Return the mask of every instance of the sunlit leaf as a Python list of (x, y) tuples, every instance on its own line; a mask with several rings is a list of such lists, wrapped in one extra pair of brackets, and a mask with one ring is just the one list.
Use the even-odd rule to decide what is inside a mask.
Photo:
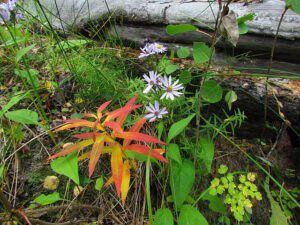
[(182, 164), (182, 161), (180, 153), (179, 146), (176, 144), (168, 144), (167, 148), (167, 152), (166, 154), (167, 158), (175, 161), (180, 164)]
[(198, 29), (198, 28), (190, 24), (181, 24), (177, 25), (168, 25), (166, 28), (166, 30), (167, 34), (172, 35), (174, 35), (182, 33), (197, 31)]
[(52, 204), (58, 201), (62, 200), (64, 200), (60, 198), (60, 194), (58, 192), (54, 192), (54, 193), (48, 195), (42, 194), (33, 200), (34, 202), (39, 204), (42, 205), (47, 205)]
[(103, 134), (98, 137), (97, 137), (92, 149), (90, 156), (89, 164), (88, 165), (88, 169), (89, 177), (91, 177), (93, 173), (101, 155), (102, 150), (104, 146), (104, 141), (105, 135)]
[(197, 63), (203, 63), (208, 62), (212, 54), (212, 49), (203, 42), (194, 42), (193, 47), (193, 56), (196, 64)]
[(33, 125), (37, 125), (38, 123), (38, 114), (34, 111), (29, 110), (25, 109), (22, 109), (18, 110), (12, 111), (5, 113), (5, 117), (6, 117), (11, 120), (19, 123)]
[(102, 175), (101, 177), (97, 179), (95, 185), (95, 189), (99, 191), (102, 189), (104, 183)]
[(190, 55), (190, 51), (189, 48), (183, 47), (182, 47), (177, 50), (177, 54), (179, 58), (186, 58)]
[(169, 131), (168, 136), (168, 140), (167, 138), (168, 143), (174, 138), (178, 135), (186, 128), (193, 118), (194, 118), (195, 114), (193, 114), (189, 116), (188, 117), (177, 122), (172, 125)]
[(129, 190), (130, 178), (130, 165), (129, 160), (125, 160), (123, 166), (122, 182), (121, 187), (121, 197), (123, 205), (125, 205), (125, 201)]
[(28, 97), (30, 92), (30, 91), (26, 92), (16, 92), (14, 95), (6, 105), (2, 106), (2, 109), (0, 111), (0, 118), (11, 108), (23, 99)]
[(112, 152), (111, 159), (111, 166), (112, 174), (116, 189), (118, 195), (120, 198), (122, 180), (123, 170), (123, 166), (122, 151), (119, 145), (115, 145)]
[(77, 153), (72, 153), (74, 154), (70, 154), (65, 157), (61, 157), (52, 161), (50, 164), (53, 171), (57, 173), (68, 177), (71, 179), (78, 185), (80, 184), (78, 170), (78, 160)]

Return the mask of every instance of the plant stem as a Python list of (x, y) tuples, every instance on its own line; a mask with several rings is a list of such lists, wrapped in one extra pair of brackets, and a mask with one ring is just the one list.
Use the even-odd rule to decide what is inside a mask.
[(151, 151), (150, 152), (147, 159), (146, 168), (146, 180), (145, 182), (146, 190), (147, 204), (148, 210), (149, 224), (152, 225), (153, 225), (153, 220), (152, 207), (151, 200), (150, 183), (150, 177), (151, 163), (150, 159)]
[[(283, 12), (279, 21), (275, 37), (274, 38), (273, 42), (270, 56), (270, 60), (268, 68), (267, 74), (270, 74), (273, 62), (274, 54), (277, 41), (279, 33), (280, 28), (284, 17), (286, 13), (289, 8), (287, 7), (286, 6)], [(265, 132), (267, 120), (267, 116), (268, 94), (268, 82), (269, 78), (267, 76), (266, 80), (265, 89), (265, 94), (264, 111), (264, 121), (265, 125), (263, 130), (262, 135), (263, 136)]]

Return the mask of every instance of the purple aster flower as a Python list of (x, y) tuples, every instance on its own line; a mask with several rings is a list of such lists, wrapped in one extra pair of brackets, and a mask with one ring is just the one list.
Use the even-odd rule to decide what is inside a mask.
[(156, 43), (148, 43), (143, 47), (145, 48), (141, 48), (141, 52), (138, 58), (144, 58), (154, 54), (158, 54), (163, 53), (167, 50), (167, 48), (160, 44)]
[(8, 4), (4, 3), (0, 3), (0, 17), (5, 21), (11, 20), (10, 19), (10, 15), (11, 15)]
[(182, 84), (178, 84), (179, 82), (179, 80), (176, 80), (173, 84), (172, 82), (172, 78), (170, 75), (168, 79), (168, 77), (164, 76), (165, 77), (161, 79), (162, 83), (162, 88), (165, 92), (161, 97), (161, 99), (165, 99), (163, 98), (174, 100), (174, 98), (179, 96), (183, 94), (184, 93), (179, 92), (180, 89), (181, 91), (184, 87), (183, 88)]
[(149, 106), (146, 107), (146, 109), (148, 113), (145, 117), (147, 119), (149, 119), (149, 122), (153, 122), (157, 120), (158, 119), (160, 119), (164, 116), (162, 115), (168, 114), (168, 112), (165, 107), (161, 109), (160, 108), (159, 102), (157, 101), (155, 101), (154, 106), (150, 103)]
[(152, 90), (153, 90), (154, 87), (157, 87), (161, 85), (161, 81), (159, 76), (158, 76), (157, 72), (153, 71), (149, 71), (149, 76), (148, 76), (145, 74), (143, 75), (144, 79), (147, 83), (147, 88), (142, 92), (146, 94), (148, 93)]

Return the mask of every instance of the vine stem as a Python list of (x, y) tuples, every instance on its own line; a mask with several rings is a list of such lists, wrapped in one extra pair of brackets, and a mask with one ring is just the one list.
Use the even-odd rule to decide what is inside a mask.
[[(286, 6), (280, 18), (277, 28), (275, 36), (273, 40), (272, 48), (271, 49), (270, 60), (268, 68), (267, 74), (270, 74), (273, 63), (273, 61), (275, 50), (276, 45), (279, 34), (279, 31), (285, 15), (289, 8), (289, 7)], [(262, 135), (263, 136), (265, 132), (267, 120), (267, 116), (268, 94), (268, 82), (269, 78), (267, 76), (266, 80), (265, 89), (265, 94), (264, 111), (264, 123), (265, 125), (263, 130)]]

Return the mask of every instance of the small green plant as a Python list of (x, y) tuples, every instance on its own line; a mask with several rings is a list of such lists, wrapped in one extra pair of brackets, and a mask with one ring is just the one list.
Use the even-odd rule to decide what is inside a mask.
[(209, 193), (210, 195), (217, 196), (225, 196), (224, 203), (230, 205), (230, 210), (233, 214), (236, 220), (240, 221), (244, 221), (245, 210), (249, 211), (253, 206), (253, 202), (255, 199), (259, 201), (262, 200), (262, 196), (254, 182), (256, 178), (255, 174), (250, 172), (245, 175), (241, 173), (238, 179), (235, 177), (236, 173), (229, 173), (227, 165), (221, 165), (218, 171), (220, 178), (214, 178), (211, 182)]
[[(285, 215), (289, 220), (293, 218), (293, 214), (292, 212), (297, 206), (290, 198), (289, 196), (284, 193), (279, 192), (275, 190), (273, 190), (272, 189), (271, 194), (276, 201), (280, 203)], [(300, 193), (300, 189), (298, 188), (292, 188), (294, 189), (290, 190), (291, 195), (297, 199)]]

